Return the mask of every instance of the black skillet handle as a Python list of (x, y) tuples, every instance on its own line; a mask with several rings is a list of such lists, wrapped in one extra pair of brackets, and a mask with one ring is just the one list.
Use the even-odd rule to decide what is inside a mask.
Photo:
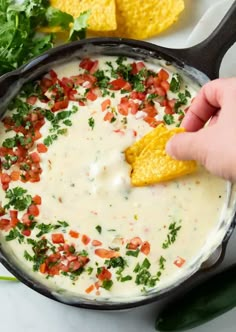
[(220, 65), (224, 56), (227, 51), (236, 41), (236, 0), (234, 2), (220, 23), (210, 36), (202, 42), (192, 47), (183, 49), (175, 50), (173, 53), (174, 56), (179, 58), (185, 63), (199, 70), (207, 75), (210, 79), (214, 79), (219, 77), (219, 73)]

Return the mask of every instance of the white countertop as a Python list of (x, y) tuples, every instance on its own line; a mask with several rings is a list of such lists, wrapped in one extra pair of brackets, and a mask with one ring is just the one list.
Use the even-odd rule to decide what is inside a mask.
[[(154, 326), (155, 319), (162, 303), (156, 303), (131, 310), (122, 312), (103, 312), (80, 309), (64, 305), (53, 301), (31, 290), (22, 283), (0, 282), (0, 332), (40, 332), (44, 331), (49, 332), (70, 332), (75, 331), (82, 332), (118, 332), (122, 331), (131, 332), (147, 332), (155, 331)], [(180, 21), (172, 28), (159, 37), (151, 40), (156, 43), (163, 46), (179, 48), (194, 44), (203, 39), (211, 32), (223, 16), (223, 14), (234, 0), (221, 0), (219, 5), (215, 10), (207, 11), (211, 6), (215, 4), (215, 0), (185, 0), (186, 6), (186, 10), (182, 15)], [(236, 309), (234, 309), (218, 318), (198, 328), (190, 330), (194, 332), (231, 332), (235, 331), (236, 321)], [(221, 76), (236, 76), (236, 45), (234, 45), (224, 58), (221, 69)], [(223, 265), (228, 265), (236, 260), (236, 232), (231, 238)], [(0, 264), (0, 274), (9, 274)], [(197, 24), (204, 13), (205, 15), (199, 24)]]

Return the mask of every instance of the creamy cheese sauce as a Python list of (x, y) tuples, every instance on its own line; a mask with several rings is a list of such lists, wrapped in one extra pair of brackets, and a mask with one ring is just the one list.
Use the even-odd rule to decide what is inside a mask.
[[(34, 218), (37, 224), (57, 225), (58, 221), (65, 221), (69, 226), (58, 228), (42, 235), (52, 244), (52, 233), (63, 233), (65, 244), (73, 245), (77, 253), (85, 251), (89, 260), (83, 268), (82, 273), (71, 278), (70, 271), (50, 276), (46, 272), (34, 271), (40, 280), (50, 285), (99, 300), (103, 298), (130, 298), (153, 289), (160, 289), (182, 278), (190, 266), (196, 259), (219, 225), (227, 191), (225, 181), (211, 175), (201, 167), (196, 173), (176, 180), (151, 186), (135, 188), (130, 185), (130, 167), (125, 161), (124, 150), (152, 129), (148, 123), (144, 121), (145, 111), (139, 111), (135, 114), (122, 115), (117, 110), (120, 99), (128, 94), (116, 89), (113, 96), (99, 96), (93, 101), (87, 99), (84, 106), (79, 106), (77, 101), (70, 101), (66, 110), (79, 110), (70, 115), (71, 124), (64, 135), (59, 135), (48, 148), (48, 152), (40, 154), (42, 172), (39, 182), (31, 182), (11, 181), (8, 190), (17, 187), (25, 188), (31, 196), (39, 195), (42, 199), (42, 204), (38, 206), (41, 213)], [(23, 268), (32, 270), (33, 262), (26, 259), (25, 250), (32, 258), (34, 254), (31, 244), (27, 243), (27, 237), (38, 241), (39, 229), (34, 226), (29, 237), (25, 236), (21, 244), (17, 238), (6, 242), (9, 251), (13, 251)], [(100, 248), (113, 251), (126, 262), (123, 268), (108, 266), (107, 259), (98, 256), (94, 251)], [(60, 79), (84, 73), (76, 61), (53, 69)], [(99, 270), (105, 267), (111, 274), (112, 285), (97, 285)], [(109, 98), (112, 102), (109, 108), (113, 113), (115, 118), (113, 122), (103, 120), (106, 112), (101, 110), (101, 103)], [(181, 109), (186, 109), (199, 88), (186, 81), (180, 91), (184, 93), (186, 84), (191, 97), (187, 98), (187, 102)], [(43, 143), (50, 133), (51, 123), (47, 119), (40, 131), (42, 135), (35, 143)], [(2, 145), (6, 138), (13, 137), (16, 132), (6, 131), (5, 125), (0, 123), (0, 144)], [(115, 57), (99, 57), (99, 69), (108, 71), (109, 67), (106, 63), (110, 61), (115, 63)], [(158, 111), (155, 120), (163, 120), (165, 108), (155, 99), (153, 103)], [(129, 244), (134, 237), (139, 237), (143, 243), (134, 250), (129, 249)], [(3, 189), (0, 193), (0, 201), (3, 206), (9, 202)], [(140, 250), (144, 241), (150, 245), (150, 251), (147, 255)], [(32, 106), (50, 109), (50, 104), (38, 101)], [(160, 69), (161, 65), (151, 63), (146, 66), (157, 73)], [(78, 87), (77, 93), (84, 94), (86, 87), (86, 82)], [(170, 74), (168, 80), (170, 84), (175, 68), (166, 67)], [(174, 114), (172, 126), (178, 125), (179, 114)], [(168, 99), (176, 98), (176, 93), (168, 91)], [(70, 230), (78, 233), (78, 238), (71, 237)], [(19, 211), (18, 220), (23, 217), (25, 211)], [(88, 243), (84, 243), (83, 234), (89, 238)], [(96, 284), (91, 291), (86, 293), (87, 288)], [(7, 111), (6, 116), (11, 116), (14, 111)], [(100, 245), (93, 245), (93, 240), (99, 241)], [(47, 90), (46, 95), (50, 98), (52, 92)], [(10, 233), (2, 230), (2, 237)], [(34, 144), (30, 152), (37, 151)], [(133, 59), (128, 59), (125, 63), (132, 63)], [(4, 172), (9, 175), (12, 168)], [(141, 104), (141, 100), (136, 100), (137, 104)], [(66, 257), (63, 264), (67, 264)]]

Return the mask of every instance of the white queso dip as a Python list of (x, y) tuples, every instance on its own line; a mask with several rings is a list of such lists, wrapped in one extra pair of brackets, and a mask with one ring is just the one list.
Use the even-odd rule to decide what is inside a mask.
[(2, 189), (0, 195), (0, 232), (5, 248), (16, 257), (23, 270), (31, 270), (41, 282), (78, 295), (99, 300), (106, 298), (112, 299), (121, 298), (125, 300), (153, 290), (160, 290), (182, 279), (208, 241), (214, 241), (211, 235), (219, 225), (226, 196), (226, 182), (201, 168), (194, 174), (176, 180), (145, 187), (132, 187), (130, 183), (130, 165), (125, 161), (124, 150), (159, 124), (164, 123), (169, 127), (179, 126), (198, 90), (196, 86), (174, 68), (161, 62), (147, 63), (121, 57), (93, 57), (59, 66), (38, 81), (26, 85), (11, 103), (0, 124), (0, 174)]

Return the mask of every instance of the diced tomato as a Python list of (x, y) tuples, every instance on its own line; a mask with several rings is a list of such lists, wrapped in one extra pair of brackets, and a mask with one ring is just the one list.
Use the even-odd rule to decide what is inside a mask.
[(45, 92), (53, 85), (53, 81), (52, 80), (45, 77), (41, 80), (40, 85), (40, 86), (43, 92)]
[(43, 275), (46, 271), (46, 267), (47, 269), (46, 263), (42, 263), (40, 266), (39, 270)]
[[(170, 99), (172, 100), (168, 100), (168, 105), (172, 108), (174, 108), (175, 104), (177, 100), (175, 99)], [(166, 105), (165, 104), (165, 106), (166, 106)]]
[(8, 190), (9, 186), (9, 183), (4, 183), (6, 184), (2, 184), (2, 188), (4, 191)]
[(48, 256), (47, 261), (49, 262), (53, 262), (54, 263), (58, 261), (61, 257), (61, 256), (60, 252), (56, 252)]
[(95, 254), (100, 257), (103, 258), (110, 258), (119, 257), (120, 255), (117, 251), (104, 249), (100, 248), (99, 249), (95, 249)]
[(53, 82), (53, 84), (56, 84), (58, 79), (57, 73), (53, 70), (51, 70), (50, 69), (49, 74)]
[(70, 262), (78, 260), (78, 256), (77, 256), (69, 255), (71, 256), (67, 256), (68, 263), (69, 262)]
[(166, 115), (167, 114), (174, 114), (174, 110), (169, 106), (166, 106), (164, 111)]
[(165, 91), (167, 93), (169, 91), (170, 85), (168, 81), (162, 81), (160, 85), (161, 85), (161, 86)]
[(101, 246), (102, 244), (102, 242), (98, 240), (93, 240), (92, 243), (93, 246)]
[(54, 276), (55, 275), (59, 275), (59, 266), (57, 265), (53, 265), (55, 266), (50, 267), (48, 271), (48, 274)]
[(30, 214), (29, 213), (25, 213), (22, 217), (22, 221), (25, 225), (30, 226), (32, 222), (30, 219)]
[(35, 141), (41, 138), (42, 136), (42, 135), (39, 130), (35, 130), (33, 138), (34, 142)]
[(131, 74), (132, 73), (134, 75), (135, 75), (141, 70), (144, 68), (145, 68), (145, 64), (144, 63), (140, 61), (141, 62), (135, 62), (131, 64), (132, 68)]
[(107, 100), (104, 100), (101, 104), (102, 111), (105, 111), (111, 104), (111, 100), (109, 99), (105, 99)]
[(148, 255), (150, 252), (150, 243), (146, 241), (144, 242), (143, 243), (140, 250), (143, 254)]
[(18, 217), (18, 211), (16, 210), (10, 210), (10, 218), (13, 219)]
[(11, 178), (7, 173), (3, 173), (1, 176), (1, 182), (4, 186), (4, 184), (9, 184), (11, 180)]
[(47, 146), (42, 143), (38, 143), (37, 145), (37, 149), (38, 153), (46, 153), (48, 150)]
[(134, 237), (134, 239), (133, 237), (127, 245), (127, 248), (130, 249), (136, 250), (142, 243), (142, 241), (140, 237)]
[(81, 74), (79, 75), (69, 77), (73, 80), (73, 81), (75, 84), (80, 85), (84, 84), (86, 82), (89, 84), (86, 84), (86, 88), (91, 88), (97, 80), (96, 77), (90, 74)]
[(145, 100), (146, 94), (143, 92), (132, 91), (130, 95), (130, 98), (135, 99), (141, 100)]
[(94, 65), (94, 61), (92, 61), (92, 60), (88, 58), (85, 58), (80, 62), (79, 67), (88, 71), (90, 71), (90, 70), (93, 66)]
[(51, 235), (52, 241), (54, 244), (58, 244), (63, 243), (65, 242), (64, 237), (64, 235), (60, 233), (56, 233)]
[(163, 96), (163, 98), (166, 94), (166, 91), (163, 89), (164, 88), (159, 86), (155, 88), (155, 93), (159, 96)]
[(86, 95), (87, 99), (91, 101), (95, 101), (97, 99), (97, 95), (90, 90), (91, 91), (88, 91)]
[(31, 96), (27, 98), (26, 101), (28, 104), (34, 105), (36, 103), (37, 99), (37, 97), (35, 96)]
[(167, 99), (163, 98), (160, 102), (160, 105), (163, 107), (170, 105), (169, 104)]
[(10, 175), (12, 181), (16, 181), (19, 180), (20, 176), (20, 172), (18, 171), (12, 171)]
[(98, 60), (95, 60), (93, 63), (93, 64), (89, 71), (91, 73), (89, 74), (94, 74), (98, 69)]
[(35, 195), (32, 200), (34, 204), (39, 205), (41, 205), (42, 201), (41, 197), (39, 195)]
[(111, 112), (107, 112), (104, 117), (104, 121), (109, 121), (110, 122), (114, 117), (113, 113)]
[(157, 109), (153, 106), (149, 105), (141, 110), (146, 113), (147, 113), (148, 116), (154, 118), (158, 113)]
[(70, 229), (69, 235), (73, 238), (78, 238), (79, 237), (79, 233), (75, 231), (71, 230)]
[(87, 235), (83, 234), (82, 237), (82, 239), (81, 240), (84, 245), (87, 245), (91, 240)]
[(148, 116), (144, 118), (144, 121), (148, 123), (150, 126), (154, 128), (158, 126), (159, 124), (163, 123), (163, 121), (159, 121), (152, 117)]
[(41, 160), (39, 154), (36, 152), (34, 152), (29, 155), (33, 163), (39, 163)]
[(126, 116), (128, 115), (129, 105), (128, 99), (127, 102), (122, 102), (119, 104), (117, 106), (118, 111), (121, 115)]
[(160, 80), (165, 81), (167, 81), (169, 77), (169, 75), (167, 71), (163, 69), (161, 69), (158, 73), (158, 78), (159, 76)]
[(69, 270), (75, 271), (81, 268), (82, 267), (81, 263), (77, 260), (78, 261), (72, 261), (69, 265)]
[(123, 86), (125, 86), (127, 82), (122, 78), (117, 78), (119, 79), (116, 79), (110, 82), (110, 89), (113, 90), (119, 90), (123, 88), (125, 87)]
[(127, 91), (131, 91), (132, 89), (132, 87), (130, 83), (129, 82), (125, 82), (127, 83), (123, 86), (123, 90)]
[(25, 158), (27, 153), (27, 150), (21, 146), (18, 146), (15, 150), (14, 154), (18, 157), (18, 162), (20, 162), (24, 161)]
[(133, 100), (129, 100), (129, 102), (130, 110), (131, 114), (135, 115), (138, 111), (139, 107), (139, 104), (134, 102)]
[(85, 291), (87, 294), (91, 293), (94, 289), (95, 288), (94, 284), (93, 284), (89, 286)]
[(0, 218), (0, 229), (3, 230), (8, 230), (10, 225), (10, 221), (11, 220), (2, 218), (1, 220)]
[(31, 235), (31, 230), (27, 229), (28, 230), (22, 230), (21, 234), (27, 237)]
[(180, 268), (181, 267), (185, 264), (186, 260), (183, 258), (178, 256), (176, 260), (174, 262), (175, 265)]
[(160, 79), (157, 75), (156, 77), (153, 77), (153, 86), (156, 88), (160, 87), (161, 80)]
[(112, 276), (111, 272), (107, 269), (104, 267), (103, 267), (101, 271), (97, 276), (98, 279), (102, 281), (105, 280), (110, 280)]
[(28, 208), (27, 212), (31, 215), (35, 216), (35, 217), (39, 215), (40, 214), (39, 207), (38, 209), (37, 205), (33, 204), (31, 204)]
[(85, 103), (83, 101), (79, 100), (79, 105), (81, 106), (85, 106)]
[(52, 112), (56, 112), (63, 109), (67, 108), (69, 104), (69, 100), (67, 99), (64, 100), (55, 102), (55, 103), (51, 110)]

